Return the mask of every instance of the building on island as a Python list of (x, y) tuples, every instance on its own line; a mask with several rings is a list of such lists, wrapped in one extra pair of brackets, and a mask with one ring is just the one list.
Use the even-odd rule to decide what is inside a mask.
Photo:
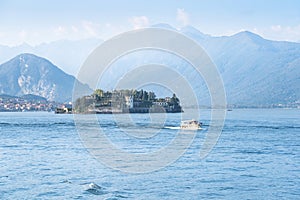
[(155, 92), (149, 92), (142, 90), (115, 90), (111, 92), (98, 89), (93, 94), (77, 99), (74, 105), (74, 112), (77, 113), (138, 113), (161, 112), (183, 112), (178, 99), (174, 93), (172, 97), (156, 98)]

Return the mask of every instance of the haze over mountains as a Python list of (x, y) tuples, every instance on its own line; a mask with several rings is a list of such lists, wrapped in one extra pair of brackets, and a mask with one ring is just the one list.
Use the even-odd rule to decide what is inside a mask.
[(193, 33), (193, 38), (203, 46), (217, 66), (223, 79), (227, 95), (227, 101), (231, 104), (244, 105), (256, 105), (289, 104), (300, 100), (300, 43), (270, 41), (250, 32), (241, 32), (230, 37), (209, 37), (205, 35), (197, 34), (197, 30), (191, 28), (183, 32), (189, 34)]
[[(228, 104), (233, 104), (243, 106), (267, 106), (280, 104), (291, 105), (300, 103), (300, 44), (298, 43), (273, 41), (267, 40), (251, 32), (241, 32), (232, 36), (214, 37), (204, 34), (190, 26), (186, 26), (178, 31), (188, 36), (200, 44), (206, 51), (218, 68), (223, 79), (227, 97)], [(28, 45), (23, 45), (15, 47), (0, 46), (0, 64), (21, 53), (30, 52), (49, 59), (63, 70), (73, 75), (77, 73), (79, 68), (90, 52), (103, 41), (96, 39), (94, 40), (72, 41), (59, 41), (32, 47)], [(21, 77), (9, 79), (15, 80), (11, 89), (4, 88), (2, 84), (7, 83), (8, 77), (18, 76), (15, 68), (21, 67), (23, 71), (26, 69), (25, 64), (20, 66), (20, 57), (19, 57), (0, 67), (0, 93), (7, 93), (15, 95), (22, 91), (34, 91), (44, 97), (56, 99), (55, 95), (51, 94), (51, 85), (48, 89), (43, 88), (42, 92), (36, 92), (41, 89), (25, 86), (20, 90), (20, 85), (17, 80)], [(186, 74), (192, 73), (183, 62), (178, 61), (176, 68)], [(171, 26), (164, 24), (159, 24), (154, 27), (166, 28), (176, 30)], [(136, 60), (144, 60), (143, 54), (132, 57)], [(66, 91), (70, 89), (70, 83), (65, 86), (63, 82), (61, 86)], [(64, 82), (72, 82), (70, 76), (64, 76)], [(163, 64), (176, 65), (174, 58), (171, 62)], [(205, 86), (198, 86), (199, 91), (205, 90)], [(119, 72), (113, 72), (113, 76), (117, 77)], [(26, 83), (27, 79), (20, 79), (23, 84)], [(33, 71), (37, 71), (42, 70), (37, 66)], [(48, 78), (57, 80), (57, 75)], [(29, 64), (39, 66), (41, 64), (35, 63)], [(159, 54), (151, 54), (154, 57)], [(133, 61), (133, 63), (139, 63), (139, 61)], [(3, 70), (9, 66), (10, 69)], [(40, 71), (41, 74), (45, 72)], [(45, 95), (49, 92), (48, 96)]]
[(39, 45), (35, 46), (31, 46), (28, 44), (24, 43), (18, 46), (12, 47), (0, 45), (0, 64), (5, 62), (20, 54), (25, 53), (30, 53), (45, 58), (49, 60), (53, 63), (58, 66), (64, 71), (69, 74), (74, 75), (76, 74), (78, 69), (82, 64), (86, 58), (91, 52), (94, 49), (100, 44), (101, 44), (102, 40), (98, 39), (87, 39), (83, 40), (76, 41), (66, 40), (61, 40), (48, 43), (43, 43)]

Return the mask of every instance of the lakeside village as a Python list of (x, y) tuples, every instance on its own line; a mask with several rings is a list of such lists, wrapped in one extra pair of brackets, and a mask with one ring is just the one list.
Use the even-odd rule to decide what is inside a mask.
[(20, 97), (7, 95), (0, 95), (0, 112), (28, 112), (41, 111), (54, 112), (58, 114), (84, 113), (85, 114), (97, 113), (101, 114), (122, 113), (147, 113), (151, 112), (156, 113), (166, 112), (170, 113), (183, 112), (178, 99), (174, 93), (172, 97), (156, 98), (155, 92), (149, 92), (142, 90), (123, 90), (105, 91), (97, 89), (93, 94), (79, 98), (73, 104), (73, 109), (72, 106), (72, 102), (62, 103), (51, 101), (39, 96), (28, 94)]
[(55, 111), (56, 108), (64, 108), (67, 112), (71, 111), (72, 106), (72, 102), (64, 103), (58, 103), (53, 101), (49, 101), (45, 98), (38, 96), (29, 94), (20, 97), (7, 95), (0, 95), (0, 112), (29, 112), (42, 111), (51, 112)]
[(100, 114), (123, 113), (163, 113), (161, 112), (174, 113), (183, 112), (182, 108), (181, 108), (179, 100), (174, 93), (172, 97), (156, 98), (155, 92), (150, 92), (143, 90), (123, 90), (105, 91), (98, 89), (91, 95), (85, 96), (77, 99), (74, 105), (73, 113), (93, 113)]

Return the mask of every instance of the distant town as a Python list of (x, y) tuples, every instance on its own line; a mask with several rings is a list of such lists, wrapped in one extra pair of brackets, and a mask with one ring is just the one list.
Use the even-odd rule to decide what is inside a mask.
[(183, 112), (182, 108), (181, 108), (179, 100), (174, 93), (172, 97), (157, 98), (154, 92), (150, 92), (143, 90), (124, 90), (104, 91), (100, 89), (96, 89), (93, 94), (77, 99), (74, 105), (74, 113), (103, 113), (107, 114), (112, 113), (147, 113), (151, 112), (156, 113), (164, 112), (171, 113)]
[(59, 103), (52, 101), (47, 101), (47, 99), (39, 96), (28, 94), (29, 95), (24, 95), (20, 97), (17, 96), (3, 95), (4, 94), (0, 95), (0, 112), (23, 112), (44, 111), (51, 112), (55, 111), (56, 108), (70, 109), (72, 105), (71, 106), (71, 102), (67, 103)]

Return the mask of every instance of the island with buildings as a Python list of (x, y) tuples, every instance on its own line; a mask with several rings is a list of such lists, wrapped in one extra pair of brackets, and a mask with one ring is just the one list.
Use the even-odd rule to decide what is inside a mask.
[(172, 97), (157, 98), (154, 92), (150, 92), (143, 90), (124, 90), (104, 91), (100, 89), (96, 89), (93, 94), (79, 98), (74, 102), (73, 109), (73, 113), (92, 113), (101, 114), (124, 113), (174, 113), (183, 112), (183, 111), (179, 100), (174, 93)]

